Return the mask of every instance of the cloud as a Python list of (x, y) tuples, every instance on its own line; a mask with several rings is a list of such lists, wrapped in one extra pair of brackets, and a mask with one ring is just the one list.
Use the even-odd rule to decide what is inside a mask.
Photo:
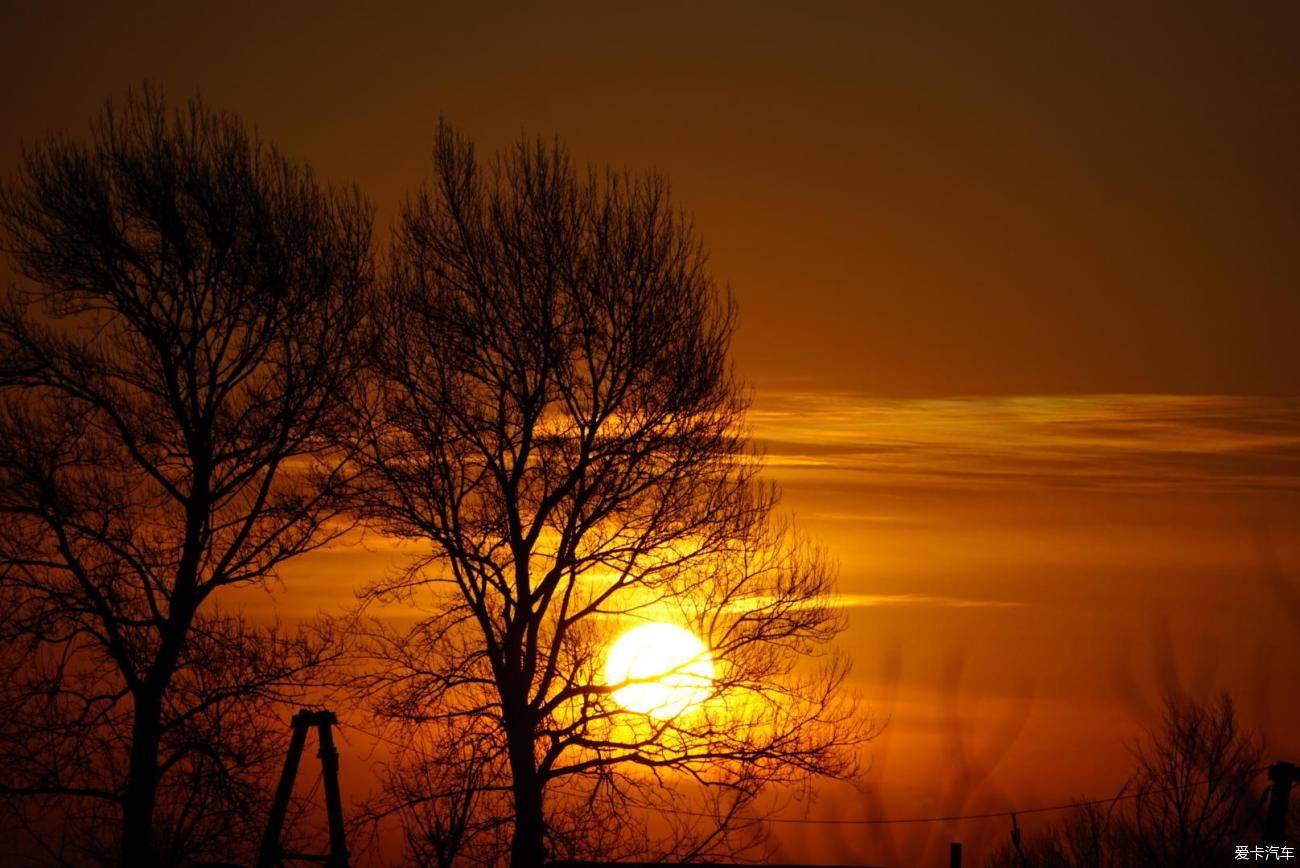
[(841, 481), (862, 485), (919, 485), (954, 489), (1026, 486), (1117, 490), (1300, 491), (1300, 399), (1260, 397), (1131, 395), (1039, 396), (945, 399), (875, 399), (843, 394), (783, 392), (760, 394), (748, 419), (774, 477), (837, 474)]
[(1028, 604), (1018, 601), (975, 599), (938, 595), (908, 593), (904, 594), (839, 594), (834, 596), (832, 604), (839, 608), (907, 607), (926, 608), (1019, 608)]
[[(835, 594), (813, 601), (788, 602), (780, 604), (780, 608), (801, 609), (824, 605), (838, 609), (891, 607), (892, 608), (1019, 608), (1028, 605), (1020, 601), (979, 599), (919, 593), (881, 594), (849, 593), (845, 594)], [(730, 600), (723, 605), (724, 610), (734, 612), (748, 612), (763, 609), (777, 605), (776, 598), (756, 595)]]

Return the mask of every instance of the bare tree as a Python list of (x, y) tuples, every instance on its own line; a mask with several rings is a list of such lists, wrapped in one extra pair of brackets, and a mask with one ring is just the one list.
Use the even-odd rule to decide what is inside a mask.
[[(363, 353), (357, 341), (371, 274), (371, 210), (356, 192), (326, 190), (304, 169), (245, 131), (238, 120), (193, 101), (174, 111), (148, 89), (106, 109), (86, 143), (57, 137), (25, 153), (21, 173), (0, 193), (0, 229), (22, 283), (0, 312), (0, 630), (8, 670), (0, 703), (7, 711), (0, 733), (0, 786), (12, 796), (92, 803), (82, 821), (115, 822), (121, 865), (137, 868), (230, 846), (256, 794), (247, 781), (276, 742), (256, 733), (252, 720), (330, 653), (319, 637), (285, 636), (219, 607), (220, 591), (272, 581), (285, 561), (325, 543), (346, 527), (340, 512), (346, 457), (333, 452), (345, 389)], [(76, 861), (67, 828), (44, 840), (51, 861)]]
[(450, 868), (454, 865), (497, 866), (509, 848), (508, 830), (510, 809), (508, 791), (496, 785), (502, 779), (498, 736), (490, 730), (494, 722), (485, 716), (475, 720), (464, 720), (462, 727), (434, 726), (399, 728), (406, 742), (390, 742), (397, 749), (380, 775), (383, 786), (378, 794), (367, 801), (353, 825), (376, 844), (399, 834), (406, 851), (405, 862), (420, 868)]
[[(1050, 826), (1029, 840), (1005, 844), (995, 850), (988, 861), (992, 868), (1112, 868), (1125, 864), (1120, 859), (1123, 852), (1120, 836), (1121, 816), (1116, 803), (1102, 805), (1086, 802), (1073, 809), (1057, 824)], [(1128, 792), (1127, 786), (1121, 796)]]
[[(525, 140), (484, 168), (467, 141), (443, 127), (436, 142), (434, 180), (407, 202), (397, 230), (393, 268), (375, 356), (376, 382), (359, 429), (370, 483), (363, 513), (384, 532), (428, 550), (401, 575), (373, 586), (371, 599), (400, 601), (421, 615), (410, 629), (377, 629), (373, 647), (380, 660), (366, 689), (384, 718), (424, 728), (486, 717), (495, 722), (498, 776), (486, 785), (508, 790), (512, 804), (511, 863), (519, 867), (595, 849), (610, 857), (631, 849), (699, 856), (735, 846), (735, 833), (755, 830), (741, 815), (766, 783), (853, 774), (855, 745), (867, 734), (852, 704), (835, 699), (846, 667), (826, 646), (843, 624), (833, 599), (833, 571), (819, 552), (773, 516), (778, 493), (759, 481), (759, 457), (746, 445), (746, 395), (730, 372), (728, 351), (735, 306), (715, 289), (690, 222), (674, 209), (662, 179), (576, 171), (563, 148)], [(680, 624), (702, 639), (709, 651), (673, 665), (672, 678), (700, 677), (697, 697), (673, 714), (631, 710), (617, 700), (619, 689), (665, 680), (660, 675), (607, 684), (604, 651), (615, 635), (647, 620)], [(714, 678), (699, 676), (697, 664), (712, 656)], [(631, 833), (637, 817), (645, 821), (641, 840)]]
[(1135, 752), (1137, 768), (1114, 803), (1084, 805), (1025, 845), (1003, 848), (993, 855), (991, 865), (1011, 868), (1100, 868), (1105, 865), (1130, 868), (1195, 868), (1219, 865), (1232, 858), (1235, 846), (1258, 840), (1261, 803), (1257, 791), (1263, 753), (1257, 739), (1239, 728), (1230, 698), (1225, 693), (1206, 703), (1182, 695), (1170, 694), (1165, 699), (1163, 720)]
[(1132, 865), (1209, 866), (1222, 864), (1235, 846), (1256, 837), (1252, 826), (1261, 805), (1255, 785), (1262, 765), (1262, 749), (1257, 740), (1239, 728), (1230, 697), (1224, 693), (1210, 703), (1199, 703), (1183, 696), (1167, 697), (1162, 725), (1137, 752), (1138, 766), (1133, 785), (1137, 797), (1124, 831)]

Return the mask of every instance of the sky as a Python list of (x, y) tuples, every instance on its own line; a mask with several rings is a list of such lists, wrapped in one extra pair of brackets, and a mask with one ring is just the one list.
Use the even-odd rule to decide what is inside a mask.
[(433, 128), (442, 116), (492, 150), (522, 132), (560, 137), (582, 160), (666, 173), (712, 252), (717, 276), (734, 288), (745, 312), (735, 358), (758, 385), (829, 386), (891, 396), (1084, 392), (1295, 393), (1300, 343), (1289, 338), (1300, 307), (1300, 171), (1294, 158), (1300, 135), (1300, 10), (1293, 4), (883, 4), (566, 4), (522, 8), (489, 4), (219, 4), (6, 3), (0, 45), (1, 167), (12, 167), (19, 143), (56, 129), (82, 129), (104, 100), (152, 77), (178, 98), (198, 89), (214, 104), (237, 110), (276, 142), (335, 181), (361, 183), (387, 222), (404, 192), (426, 173)]
[[(711, 253), (712, 272), (740, 303), (733, 362), (755, 391), (750, 425), (793, 514), (838, 560), (856, 688), (890, 725), (873, 746), (865, 788), (814, 805), (814, 815), (905, 817), (996, 810), (1113, 794), (1127, 769), (1132, 741), (1154, 722), (1161, 689), (1231, 690), (1246, 721), (1297, 761), (1300, 669), (1300, 398), (1300, 160), (1300, 5), (1279, 2), (1146, 4), (714, 3), (491, 5), (128, 4), (6, 3), (0, 28), (0, 175), (14, 172), (22, 143), (84, 128), (105, 101), (150, 78), (177, 100), (197, 90), (336, 183), (359, 183), (376, 204), (381, 229), (427, 172), (434, 128), (443, 117), (492, 152), (522, 133), (560, 138), (583, 162), (665, 174)], [(949, 839), (1004, 840), (1006, 829), (985, 824), (864, 831), (848, 826), (781, 830), (786, 854), (937, 865)], [(289, 616), (331, 606), (376, 563), (373, 554), (333, 550), (292, 569), (278, 603)]]

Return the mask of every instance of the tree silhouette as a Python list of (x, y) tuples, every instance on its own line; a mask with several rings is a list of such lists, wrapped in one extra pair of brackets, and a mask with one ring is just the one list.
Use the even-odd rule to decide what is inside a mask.
[[(734, 845), (739, 813), (766, 783), (853, 772), (853, 746), (867, 734), (850, 703), (835, 700), (846, 667), (837, 655), (810, 664), (842, 626), (833, 598), (833, 572), (819, 552), (774, 516), (777, 491), (760, 483), (758, 456), (745, 445), (745, 392), (729, 372), (728, 349), (735, 307), (715, 289), (690, 222), (672, 207), (663, 180), (577, 170), (562, 147), (524, 140), (484, 168), (470, 143), (443, 126), (436, 141), (433, 181), (407, 202), (397, 230), (389, 294), (376, 316), (375, 378), (358, 425), (368, 486), (362, 513), (383, 532), (423, 547), (429, 554), (371, 589), (372, 600), (398, 600), (420, 614), (410, 629), (376, 628), (371, 646), (378, 659), (364, 688), (382, 717), (418, 729), (494, 720), (479, 789), (508, 791), (512, 807), (511, 862), (517, 867), (598, 849), (607, 858), (634, 849), (698, 856)], [(618, 633), (646, 620), (676, 623), (701, 636), (715, 659), (716, 675), (698, 709), (660, 716), (623, 709), (602, 676), (606, 644)], [(691, 803), (686, 788), (694, 785), (707, 818), (669, 812)], [(659, 808), (639, 839), (632, 831), (639, 808)], [(689, 678), (690, 660), (675, 674)]]
[(1232, 847), (1258, 835), (1253, 826), (1261, 805), (1254, 784), (1259, 775), (1263, 753), (1256, 739), (1239, 728), (1231, 699), (1225, 693), (1209, 703), (1199, 703), (1182, 696), (1168, 697), (1161, 726), (1137, 753), (1138, 767), (1133, 783), (1135, 794), (1134, 808), (1125, 825), (1126, 848), (1132, 853), (1132, 864), (1153, 865), (1208, 866), (1221, 864), (1232, 851)]
[(356, 831), (378, 843), (398, 829), (407, 855), (403, 862), (419, 868), (448, 868), (471, 865), (489, 868), (500, 865), (509, 848), (509, 798), (492, 760), (499, 734), (491, 732), (493, 721), (485, 714), (477, 719), (463, 719), (457, 728), (444, 725), (409, 727), (404, 730), (405, 742), (392, 742), (397, 749), (381, 775), (382, 789), (365, 803), (353, 824)]
[(1235, 846), (1259, 842), (1261, 807), (1257, 787), (1263, 754), (1257, 739), (1239, 728), (1231, 700), (1225, 693), (1205, 703), (1183, 695), (1166, 695), (1162, 721), (1135, 750), (1136, 770), (1114, 804), (1082, 806), (1033, 840), (1016, 847), (1004, 847), (992, 856), (991, 865), (1009, 868), (1101, 868), (1106, 865), (1121, 868), (1192, 868), (1219, 865), (1233, 858)]
[[(49, 830), (48, 799), (81, 806), (86, 851), (116, 847), (124, 867), (173, 863), (204, 853), (237, 854), (260, 793), (249, 778), (279, 742), (256, 729), (258, 717), (329, 653), (319, 637), (282, 635), (218, 606), (223, 589), (267, 583), (285, 562), (340, 533), (345, 457), (326, 451), (338, 438), (342, 392), (363, 354), (357, 344), (371, 272), (371, 210), (358, 194), (323, 189), (310, 173), (245, 131), (238, 120), (193, 101), (174, 111), (149, 89), (105, 110), (87, 143), (56, 137), (25, 153), (21, 173), (0, 193), (0, 231), (23, 283), (0, 312), (0, 627), (5, 663), (0, 784), (31, 831)], [(76, 861), (71, 836), (58, 829), (44, 841), (46, 859)], [(106, 840), (97, 826), (111, 820), (118, 833)]]

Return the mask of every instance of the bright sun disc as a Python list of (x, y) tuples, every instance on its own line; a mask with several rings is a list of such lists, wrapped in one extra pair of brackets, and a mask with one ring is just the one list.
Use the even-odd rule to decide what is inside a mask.
[(651, 623), (636, 627), (620, 636), (609, 648), (605, 670), (605, 682), (611, 685), (634, 679), (654, 679), (645, 683), (630, 684), (615, 691), (613, 697), (625, 709), (669, 720), (709, 698), (714, 676), (714, 663), (709, 649), (691, 632), (672, 624)]

